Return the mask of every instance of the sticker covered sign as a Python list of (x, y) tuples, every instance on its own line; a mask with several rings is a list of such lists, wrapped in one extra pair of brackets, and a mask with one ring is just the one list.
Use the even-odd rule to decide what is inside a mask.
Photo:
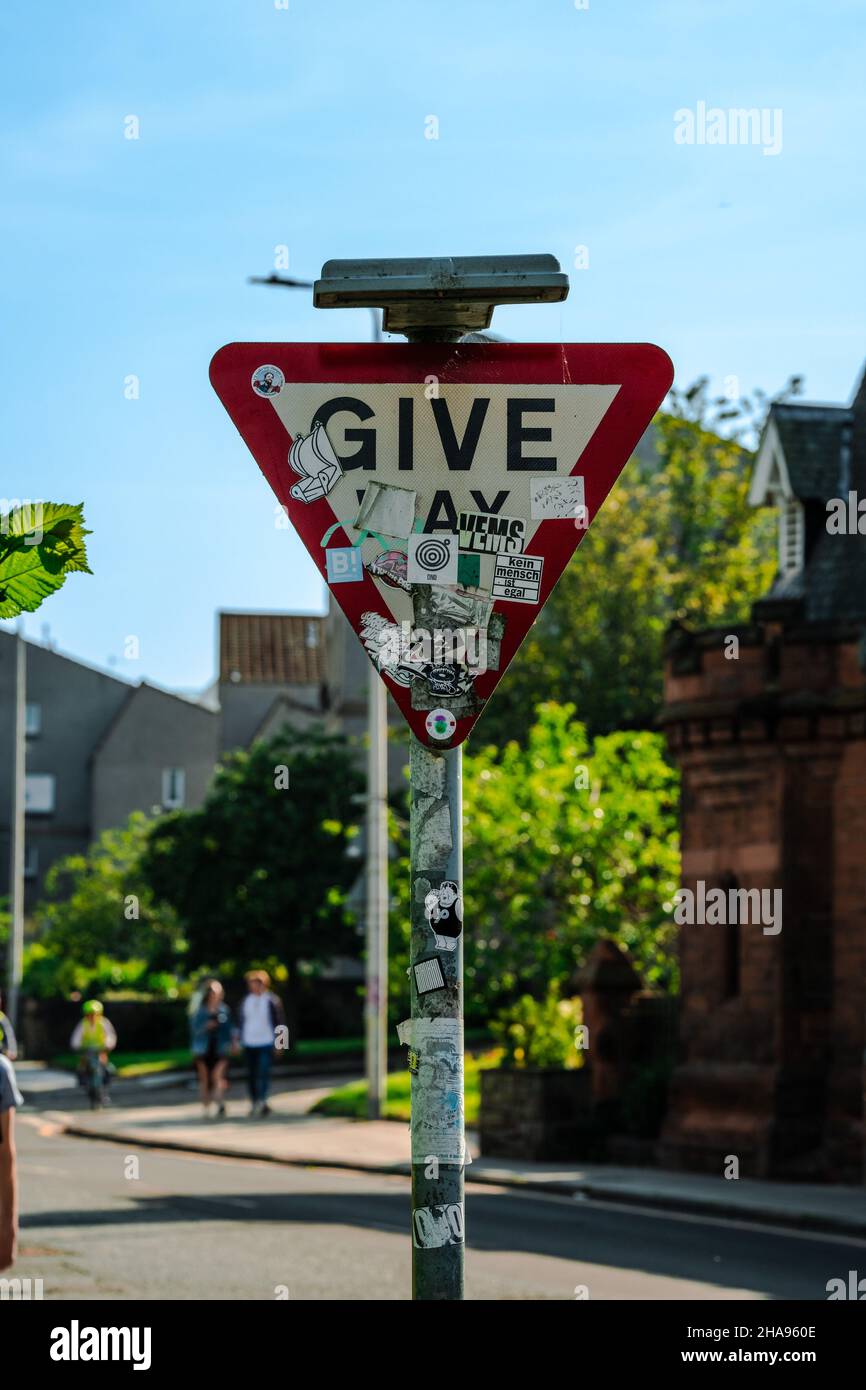
[(216, 354), (210, 369), (214, 387), (418, 739), (431, 746), (456, 747), (470, 730), (671, 385), (672, 367), (665, 353), (651, 345), (428, 344), (232, 344)]

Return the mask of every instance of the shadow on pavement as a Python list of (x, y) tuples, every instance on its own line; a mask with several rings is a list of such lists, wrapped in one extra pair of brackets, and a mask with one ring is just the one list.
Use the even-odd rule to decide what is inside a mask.
[[(472, 1190), (467, 1206), (467, 1244), (476, 1250), (524, 1253), (654, 1274), (733, 1289), (739, 1288), (782, 1299), (824, 1299), (826, 1280), (844, 1273), (855, 1260), (856, 1250), (829, 1237), (805, 1240), (792, 1234), (642, 1215), (633, 1211), (621, 1212), (580, 1202), (572, 1212), (566, 1203), (528, 1200), (522, 1195)], [(199, 1195), (177, 1195), (134, 1198), (135, 1209), (42, 1212), (23, 1217), (22, 1228), (27, 1233), (50, 1227), (106, 1227), (165, 1222), (275, 1222), (352, 1226), (409, 1235), (409, 1193), (355, 1192)]]

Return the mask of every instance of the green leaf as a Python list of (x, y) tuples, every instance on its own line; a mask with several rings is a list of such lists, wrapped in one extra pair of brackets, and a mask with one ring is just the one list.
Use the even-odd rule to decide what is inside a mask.
[(34, 612), (46, 597), (61, 587), (67, 573), (75, 571), (90, 573), (84, 537), (90, 533), (84, 527), (83, 504), (61, 504), (36, 502), (15, 508), (0, 518), (0, 618), (14, 617), (23, 612)]

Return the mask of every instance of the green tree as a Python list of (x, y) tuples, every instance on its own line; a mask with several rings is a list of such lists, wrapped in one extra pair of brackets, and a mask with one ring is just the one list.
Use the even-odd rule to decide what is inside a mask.
[(242, 967), (274, 959), (289, 967), (290, 979), (298, 962), (321, 962), (343, 950), (357, 950), (358, 939), (345, 909), (345, 893), (359, 869), (345, 852), (356, 832), (357, 804), (364, 783), (347, 739), (314, 728), (301, 732), (286, 728), (276, 737), (229, 756), (219, 770), (201, 809), (167, 815), (153, 825), (144, 862), (146, 878), (155, 896), (173, 905), (183, 925), (191, 968)]
[[(538, 707), (524, 746), (513, 740), (502, 750), (489, 746), (467, 754), (464, 761), (465, 933), (466, 1015), (483, 1021), (503, 1003), (525, 992), (542, 999), (550, 979), (567, 981), (601, 935), (611, 936), (630, 951), (647, 984), (673, 989), (677, 979), (671, 901), (679, 882), (678, 775), (664, 759), (662, 736), (649, 732), (619, 731), (588, 741), (584, 725), (574, 719), (574, 707), (547, 702)], [(396, 1008), (405, 1009), (409, 876), (404, 823), (394, 824), (402, 854), (392, 873), (394, 903), (391, 982)]]
[[(752, 602), (769, 588), (775, 568), (775, 522), (768, 512), (749, 508), (747, 498), (753, 458), (735, 439), (724, 439), (705, 425), (705, 383), (699, 381), (689, 394), (673, 397), (674, 413), (660, 414), (654, 423), (658, 460), (632, 459), (610, 494), (477, 726), (476, 738), (504, 743), (527, 727), (526, 713), (541, 699), (572, 702), (592, 733), (652, 726), (661, 702), (664, 633), (673, 620), (701, 626), (713, 626), (747, 620)], [(740, 412), (719, 410), (714, 422)]]
[(96, 978), (110, 977), (119, 962), (133, 968), (120, 970), (127, 984), (131, 978), (145, 986), (148, 976), (174, 968), (182, 957), (183, 944), (174, 912), (164, 903), (157, 902), (142, 874), (141, 861), (152, 822), (136, 811), (125, 826), (103, 832), (86, 853), (69, 855), (53, 864), (45, 879), (46, 896), (34, 911), (39, 936), (27, 949), (24, 983), (28, 993), (43, 995), (83, 988)]

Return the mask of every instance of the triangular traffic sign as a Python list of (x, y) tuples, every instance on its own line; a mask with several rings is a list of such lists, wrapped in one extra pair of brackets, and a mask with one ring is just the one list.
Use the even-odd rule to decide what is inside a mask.
[(674, 370), (665, 352), (651, 345), (431, 344), (230, 344), (216, 354), (210, 368), (214, 388), (418, 739), (432, 747), (454, 747), (467, 736), (671, 385)]

